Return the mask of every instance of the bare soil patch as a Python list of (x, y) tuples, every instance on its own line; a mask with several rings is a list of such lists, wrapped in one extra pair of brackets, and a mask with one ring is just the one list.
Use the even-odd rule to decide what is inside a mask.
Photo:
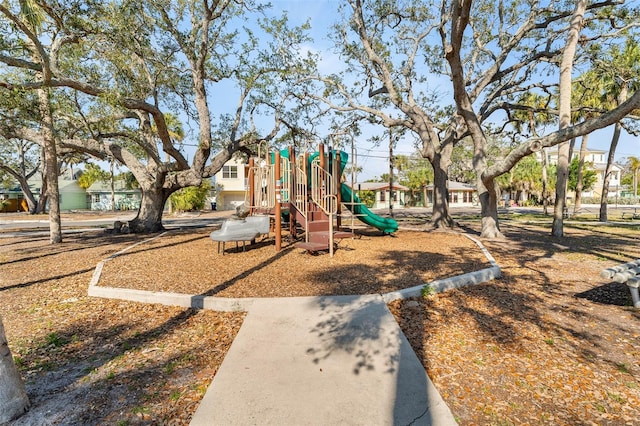
[[(598, 276), (600, 269), (640, 256), (640, 230), (628, 228), (594, 227), (566, 227), (566, 238), (552, 239), (547, 228), (505, 220), (502, 224), (507, 240), (483, 242), (501, 266), (505, 277), (496, 281), (428, 297), (393, 303), (389, 306), (460, 424), (613, 424), (636, 424), (640, 414), (640, 313), (632, 307), (627, 286), (604, 282)], [(9, 342), (27, 382), (34, 409), (15, 424), (187, 424), (239, 328), (244, 314), (193, 310), (87, 298), (87, 286), (97, 262), (146, 237), (84, 233), (66, 237), (62, 246), (50, 246), (47, 238), (3, 239), (0, 251), (0, 291)], [(275, 253), (272, 241), (261, 242), (243, 252), (216, 253), (216, 244), (208, 238), (209, 229), (176, 231), (138, 246), (106, 264), (100, 285), (229, 297), (267, 297), (383, 293), (487, 267), (487, 261), (472, 241), (456, 233), (400, 231), (394, 238), (372, 232), (341, 242), (335, 256), (312, 256), (285, 243), (281, 253)], [(477, 232), (479, 223), (469, 220), (461, 224), (468, 232)]]

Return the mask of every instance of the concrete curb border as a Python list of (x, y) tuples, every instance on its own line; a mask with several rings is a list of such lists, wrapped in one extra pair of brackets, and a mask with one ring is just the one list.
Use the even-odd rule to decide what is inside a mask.
[[(240, 311), (247, 311), (257, 298), (224, 298), (209, 296), (164, 292), (156, 292), (124, 288), (102, 287), (97, 285), (99, 281), (105, 263), (119, 256), (138, 245), (143, 244), (164, 236), (168, 232), (163, 232), (155, 237), (139, 242), (112, 255), (97, 264), (88, 288), (88, 296), (145, 303), (152, 303), (189, 308), (205, 309), (225, 312)], [(436, 280), (426, 284), (380, 295), (385, 303), (408, 298), (421, 296), (424, 288), (428, 286), (433, 292), (438, 293), (448, 290), (486, 282), (501, 277), (501, 269), (493, 257), (479, 240), (466, 234), (462, 234), (476, 244), (480, 249), (492, 266), (484, 269), (440, 280)]]
[(426, 284), (388, 293), (382, 295), (384, 301), (387, 303), (397, 300), (421, 296), (423, 291), (426, 287), (430, 288), (434, 293), (438, 293), (470, 285), (478, 284), (496, 279), (501, 277), (501, 269), (493, 257), (479, 240), (467, 234), (461, 234), (476, 244), (480, 249), (492, 266), (488, 268), (440, 280), (436, 280)]

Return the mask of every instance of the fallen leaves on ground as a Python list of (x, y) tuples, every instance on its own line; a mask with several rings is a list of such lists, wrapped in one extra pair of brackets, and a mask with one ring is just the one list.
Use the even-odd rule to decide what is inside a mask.
[(203, 395), (222, 361), (242, 322), (243, 313), (226, 313), (90, 298), (86, 296), (88, 284), (97, 261), (148, 237), (130, 236), (106, 236), (101, 233), (86, 233), (66, 237), (62, 245), (50, 246), (47, 238), (3, 239), (0, 251), (2, 312), (12, 352), (25, 380), (33, 408), (14, 425), (57, 424), (188, 424)]
[(639, 232), (616, 236), (603, 227), (589, 232), (569, 228), (564, 239), (554, 239), (548, 236), (549, 230), (532, 226), (519, 227), (503, 225), (508, 240), (483, 242), (502, 267), (504, 277), (499, 280), (430, 297), (392, 303), (390, 307), (435, 384), (461, 424), (475, 425), (486, 424), (509, 425), (543, 424), (564, 425), (586, 424), (603, 425), (635, 425), (640, 417), (640, 312), (630, 306), (631, 299), (626, 285), (613, 286), (599, 278), (599, 270), (639, 256)]

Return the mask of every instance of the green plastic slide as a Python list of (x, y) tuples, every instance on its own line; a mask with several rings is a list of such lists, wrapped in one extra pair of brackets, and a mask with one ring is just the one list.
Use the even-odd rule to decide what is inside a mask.
[[(394, 219), (382, 217), (373, 213), (363, 204), (346, 204), (349, 209), (354, 213), (359, 220), (384, 232), (389, 234), (398, 231), (398, 224)], [(342, 201), (345, 203), (361, 203), (361, 201), (346, 184), (341, 184), (341, 191)]]

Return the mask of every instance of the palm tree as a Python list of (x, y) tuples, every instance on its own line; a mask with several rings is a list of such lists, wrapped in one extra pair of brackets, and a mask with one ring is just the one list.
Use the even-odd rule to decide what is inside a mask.
[[(574, 113), (574, 121), (592, 118), (593, 114), (592, 110), (603, 109), (602, 98), (599, 94), (603, 92), (602, 85), (602, 81), (594, 71), (590, 70), (583, 74), (580, 78), (576, 80), (572, 93), (573, 99), (573, 104), (579, 107), (578, 112)], [(578, 211), (581, 207), (581, 203), (582, 193), (584, 189), (583, 178), (583, 173), (586, 153), (588, 145), (589, 134), (587, 134), (582, 137), (578, 160), (577, 181), (575, 188), (575, 196), (574, 213)]]
[[(517, 120), (515, 124), (517, 132), (522, 132), (525, 125), (528, 130), (534, 137), (538, 137), (538, 127), (543, 127), (556, 121), (556, 117), (549, 112), (549, 104), (551, 100), (551, 96), (545, 96), (531, 92), (527, 92), (520, 99), (519, 104), (525, 107), (525, 109), (514, 111), (513, 115)], [(548, 214), (549, 196), (547, 147), (541, 151), (542, 163), (542, 198), (544, 214)]]
[(534, 156), (528, 156), (519, 161), (517, 165), (511, 170), (511, 184), (518, 194), (517, 200), (527, 201), (531, 192), (536, 192), (542, 189), (536, 185), (540, 180), (542, 173), (542, 169), (541, 165)]

